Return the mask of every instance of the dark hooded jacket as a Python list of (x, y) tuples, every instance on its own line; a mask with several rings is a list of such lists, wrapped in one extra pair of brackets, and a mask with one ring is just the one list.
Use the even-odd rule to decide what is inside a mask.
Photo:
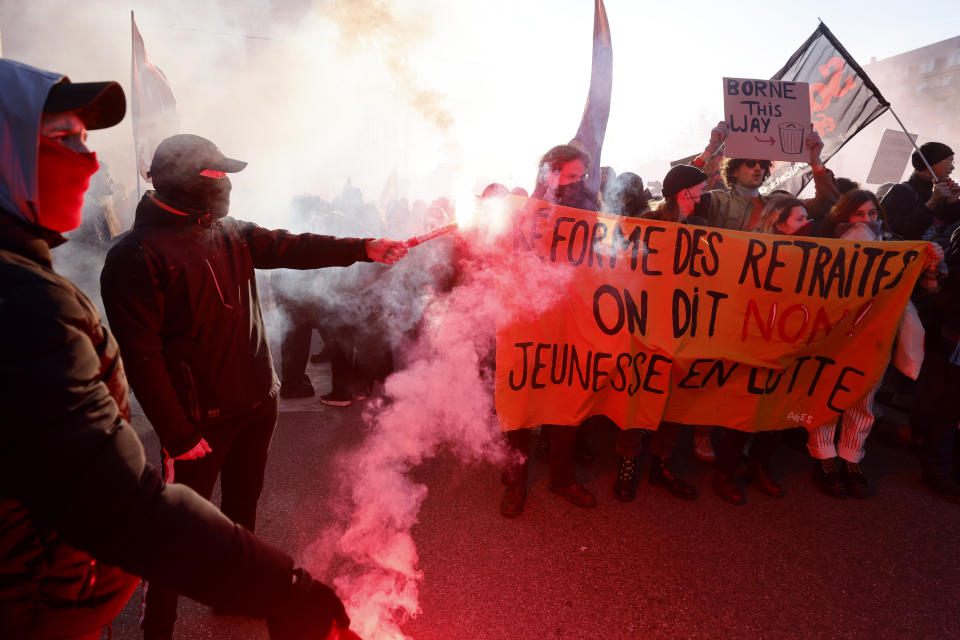
[(303, 269), (348, 265), (367, 258), (365, 240), (268, 230), (251, 223), (228, 218), (204, 224), (195, 216), (172, 213), (152, 191), (146, 193), (138, 206), (133, 229), (119, 238), (107, 256), (101, 276), (101, 290), (110, 326), (118, 339), (135, 394), (168, 453), (174, 457), (188, 451), (213, 430), (223, 427), (225, 420), (253, 408), (278, 389), (260, 306), (254, 269), (282, 268)]
[(0, 389), (0, 638), (56, 638), (98, 630), (113, 618), (137, 583), (136, 574), (168, 585), (189, 596), (207, 603), (239, 607), (251, 615), (265, 615), (289, 597), (292, 559), (229, 520), (186, 486), (164, 484), (158, 472), (146, 464), (140, 440), (128, 422), (129, 410), (126, 379), (116, 342), (88, 298), (52, 268), (50, 247), (65, 240), (36, 226), (37, 139), (42, 108), (50, 87), (63, 76), (0, 59)]
[(907, 181), (893, 186), (882, 199), (882, 204), (888, 225), (893, 233), (906, 240), (921, 240), (928, 229), (933, 225), (937, 227), (947, 227), (960, 220), (960, 203), (942, 203), (934, 210), (927, 209), (926, 205), (932, 194), (932, 183), (914, 173)]

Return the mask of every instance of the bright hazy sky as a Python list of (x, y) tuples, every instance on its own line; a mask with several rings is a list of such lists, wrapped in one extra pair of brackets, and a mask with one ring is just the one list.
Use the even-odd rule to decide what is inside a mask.
[[(393, 167), (399, 166), (401, 185), (410, 197), (432, 197), (460, 189), (477, 190), (492, 180), (531, 188), (538, 157), (549, 147), (566, 141), (577, 131), (589, 80), (593, 0), (489, 0), (481, 2), (429, 0), (340, 0), (336, 2), (241, 0), (220, 3), (196, 1), (4, 0), (0, 8), (4, 55), (64, 73), (76, 81), (115, 79), (130, 87), (130, 8), (134, 9), (151, 61), (166, 72), (180, 105), (184, 130), (211, 137), (227, 155), (250, 161), (250, 167), (233, 182), (252, 210), (303, 191), (331, 198), (349, 176), (374, 200)], [(702, 149), (712, 125), (722, 116), (721, 77), (769, 78), (823, 20), (860, 64), (866, 64), (960, 34), (960, 10), (955, 2), (926, 0), (831, 2), (642, 2), (638, 0), (607, 0), (614, 55), (614, 90), (603, 160), (618, 171), (633, 170), (647, 179), (660, 179), (672, 160)], [(135, 185), (130, 118), (111, 131), (92, 133), (91, 140), (120, 183)], [(424, 120), (425, 111), (451, 117), (453, 124), (445, 128)]]

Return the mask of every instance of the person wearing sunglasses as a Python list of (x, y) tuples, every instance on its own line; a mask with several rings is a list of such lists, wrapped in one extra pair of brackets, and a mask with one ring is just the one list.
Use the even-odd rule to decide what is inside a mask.
[[(700, 208), (707, 219), (709, 226), (744, 231), (759, 232), (763, 229), (765, 207), (772, 198), (760, 193), (760, 187), (771, 174), (772, 161), (764, 159), (727, 158), (723, 165), (723, 178), (728, 190), (714, 189), (702, 195)], [(741, 505), (746, 503), (746, 498), (735, 477), (749, 433), (724, 428), (719, 450), (716, 454), (716, 472), (711, 485), (720, 497), (732, 504)], [(825, 168), (820, 158), (823, 144), (817, 132), (810, 132), (805, 140), (815, 187), (815, 197), (800, 201), (812, 220), (823, 218), (840, 196), (836, 181), (832, 173)], [(784, 489), (774, 480), (768, 465), (780, 440), (780, 432), (759, 431), (749, 449), (747, 481), (771, 497), (783, 497)], [(711, 130), (710, 139), (704, 151), (693, 161), (693, 165), (701, 168), (712, 162), (729, 133), (727, 122), (721, 122)]]
[[(760, 188), (771, 174), (772, 161), (763, 159), (726, 158), (723, 167), (723, 178), (728, 190), (716, 189), (709, 192), (705, 209), (710, 226), (753, 232), (760, 231), (763, 223), (763, 209), (770, 197), (760, 193)], [(809, 154), (809, 163), (812, 170), (815, 194), (813, 198), (801, 200), (813, 221), (822, 219), (841, 195), (835, 177), (823, 164), (820, 158), (823, 143), (818, 134), (813, 130), (805, 139), (805, 146)], [(729, 133), (727, 122), (720, 122), (711, 132), (710, 140), (702, 154), (692, 162), (696, 167), (703, 168), (716, 154)]]

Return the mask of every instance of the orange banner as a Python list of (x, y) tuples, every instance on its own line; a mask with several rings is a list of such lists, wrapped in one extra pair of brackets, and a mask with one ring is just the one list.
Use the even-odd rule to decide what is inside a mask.
[[(606, 415), (623, 428), (655, 428), (663, 420), (695, 425), (718, 425), (749, 431), (798, 427), (812, 428), (835, 418), (875, 387), (888, 363), (899, 320), (921, 270), (926, 242), (863, 242), (761, 234), (619, 217), (559, 207), (533, 200), (510, 199), (515, 209), (503, 268), (522, 272), (522, 284), (504, 285), (498, 293), (506, 310), (497, 320), (496, 409), (504, 430), (547, 424), (576, 424), (593, 415)], [(519, 303), (534, 299), (547, 301), (534, 313), (510, 313)]]

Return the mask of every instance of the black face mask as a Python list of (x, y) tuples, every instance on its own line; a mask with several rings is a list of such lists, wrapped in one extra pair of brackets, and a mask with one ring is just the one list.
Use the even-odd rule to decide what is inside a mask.
[(175, 180), (165, 180), (156, 175), (153, 181), (160, 198), (172, 205), (198, 215), (209, 215), (216, 219), (222, 218), (228, 214), (232, 185), (228, 177), (212, 178), (196, 175), (183, 178), (179, 177)]
[(711, 198), (709, 193), (706, 192), (701, 194), (699, 203), (695, 203), (693, 213), (690, 215), (701, 217), (705, 219), (708, 218), (708, 214), (710, 207)]
[(586, 193), (586, 189), (583, 180), (575, 182), (557, 186), (554, 192), (554, 203), (563, 206), (573, 207), (575, 208), (581, 206)]

